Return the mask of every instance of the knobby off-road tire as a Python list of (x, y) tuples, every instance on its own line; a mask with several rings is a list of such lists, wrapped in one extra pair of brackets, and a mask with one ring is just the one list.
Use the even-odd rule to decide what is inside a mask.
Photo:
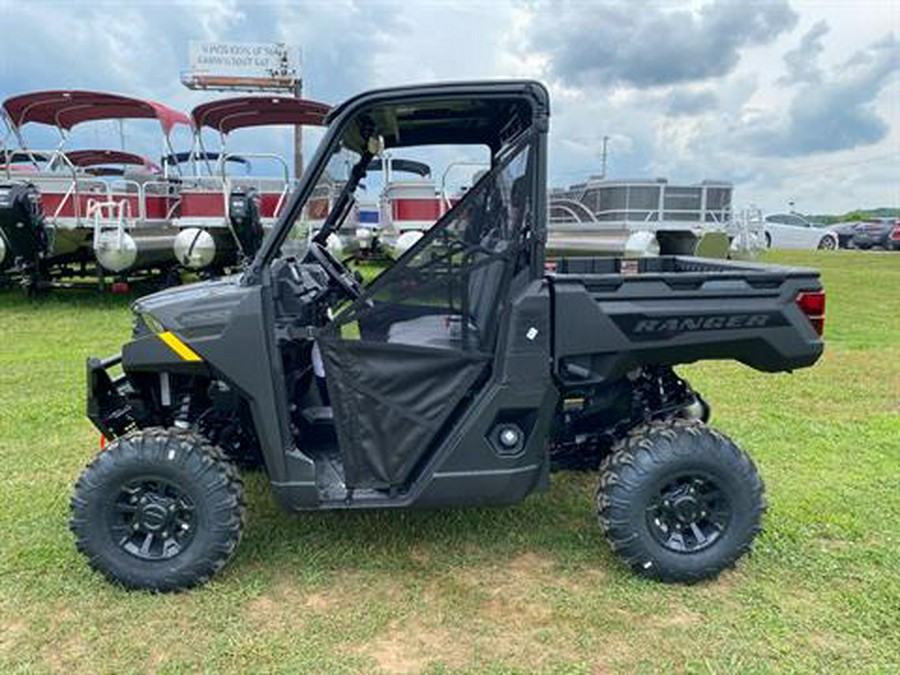
[(764, 486), (750, 457), (725, 436), (697, 421), (672, 419), (639, 426), (619, 443), (601, 465), (596, 504), (600, 526), (616, 555), (640, 575), (666, 582), (694, 582), (717, 576), (723, 570), (734, 566), (737, 560), (750, 550), (754, 538), (760, 532), (762, 516), (765, 509)]
[(77, 548), (87, 557), (90, 565), (111, 580), (129, 588), (164, 592), (182, 590), (205, 582), (227, 562), (238, 545), (246, 515), (243, 484), (234, 466), (219, 449), (197, 434), (171, 429), (151, 428), (130, 434), (114, 441), (87, 466), (76, 483), (71, 503), (70, 528), (75, 535)]

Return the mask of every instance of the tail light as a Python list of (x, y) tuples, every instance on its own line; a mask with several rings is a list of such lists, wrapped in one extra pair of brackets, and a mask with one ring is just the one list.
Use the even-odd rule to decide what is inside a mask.
[(809, 320), (816, 333), (821, 336), (824, 332), (826, 300), (826, 295), (824, 291), (805, 291), (798, 293), (796, 299), (796, 303)]
[(896, 224), (893, 228), (890, 235), (890, 239), (896, 241), (900, 241), (900, 224)]

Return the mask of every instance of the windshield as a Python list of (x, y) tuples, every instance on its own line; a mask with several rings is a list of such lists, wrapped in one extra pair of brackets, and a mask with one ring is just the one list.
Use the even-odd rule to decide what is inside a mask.
[[(352, 167), (361, 159), (359, 154), (343, 147), (332, 155), (315, 185), (299, 216), (292, 225), (281, 249), (281, 256), (302, 257), (310, 241), (320, 230), (351, 175)], [(352, 203), (344, 215), (343, 226), (355, 228), (358, 221), (358, 209)]]
[[(358, 248), (375, 242), (380, 253), (396, 259), (447, 213), (512, 144), (529, 127), (532, 111), (529, 102), (517, 95), (480, 97), (467, 95), (439, 97), (423, 96), (419, 99), (412, 96), (363, 108), (340, 122), (340, 127), (326, 137), (330, 147), (320, 150), (329, 160), (313, 169), (309, 179), (312, 185), (304, 184), (302, 203), (291, 205), (289, 217), (276, 235), (277, 256), (296, 256), (304, 252), (311, 240), (327, 246), (334, 257), (341, 259)], [(407, 176), (389, 171), (389, 176), (369, 177), (371, 162), (387, 158), (419, 161), (427, 167), (422, 175)], [(361, 221), (374, 224), (369, 228), (360, 226)]]

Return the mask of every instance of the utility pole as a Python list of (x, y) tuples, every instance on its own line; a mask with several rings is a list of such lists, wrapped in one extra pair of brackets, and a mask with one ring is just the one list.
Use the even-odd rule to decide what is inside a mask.
[[(303, 171), (302, 130), (301, 126), (294, 127), (294, 179), (298, 181)], [(302, 99), (302, 78), (298, 77), (295, 84), (294, 93), (295, 98)]]
[(607, 151), (609, 136), (604, 135), (602, 139), (601, 162), (601, 169), (600, 178), (605, 180), (607, 169)]

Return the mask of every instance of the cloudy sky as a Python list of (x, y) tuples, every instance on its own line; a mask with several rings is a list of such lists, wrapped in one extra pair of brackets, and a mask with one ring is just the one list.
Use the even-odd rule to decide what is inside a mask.
[[(514, 77), (538, 78), (548, 84), (553, 97), (551, 179), (556, 186), (578, 181), (599, 170), (601, 139), (609, 135), (609, 177), (666, 177), (676, 182), (723, 178), (737, 184), (736, 202), (778, 211), (792, 199), (803, 213), (841, 212), (857, 207), (900, 206), (900, 3), (896, 0), (749, 1), (705, 0), (675, 2), (540, 2), (536, 0), (393, 2), (334, 0), (326, 2), (121, 2), (72, 0), (65, 2), (0, 0), (0, 24), (5, 30), (0, 59), (0, 96), (47, 88), (95, 88), (153, 98), (187, 110), (211, 95), (187, 91), (179, 82), (179, 73), (187, 67), (189, 40), (278, 41), (301, 46), (307, 96), (333, 103), (366, 88), (433, 80)], [(253, 140), (262, 147), (290, 142), (287, 130)]]

